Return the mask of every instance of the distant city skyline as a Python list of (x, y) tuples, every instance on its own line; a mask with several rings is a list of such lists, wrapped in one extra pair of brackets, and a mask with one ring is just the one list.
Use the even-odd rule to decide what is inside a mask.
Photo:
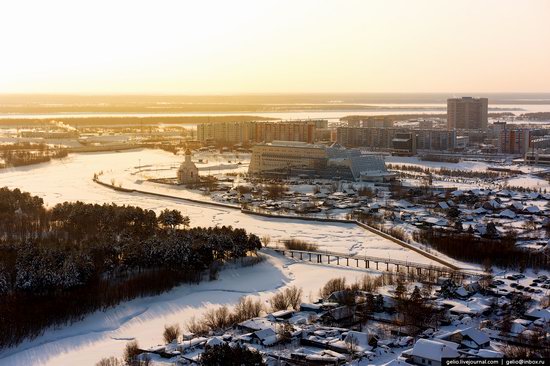
[(214, 94), (279, 93), (441, 92), (468, 95), (487, 92), (550, 92), (550, 24), (546, 19), (550, 11), (550, 2), (543, 0), (513, 1), (509, 0), (465, 1), (458, 2), (427, 0), (417, 1), (392, 0), (388, 1), (211, 1), (195, 2), (163, 1), (159, 3), (56, 0), (47, 2), (7, 2), (0, 5), (4, 18), (0, 25), (2, 40), (0, 64), (0, 93), (209, 95)]

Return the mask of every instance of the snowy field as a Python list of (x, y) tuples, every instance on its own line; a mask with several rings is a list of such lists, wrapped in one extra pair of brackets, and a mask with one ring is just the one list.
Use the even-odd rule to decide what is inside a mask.
[(516, 170), (520, 170), (525, 173), (532, 173), (547, 169), (547, 168), (539, 166), (532, 166), (513, 164), (498, 164), (481, 161), (466, 160), (455, 163), (446, 162), (426, 161), (421, 160), (417, 157), (389, 156), (385, 156), (385, 163), (390, 164), (416, 166), (439, 169), (441, 168), (471, 171), (485, 171), (491, 167), (504, 168)]
[(508, 185), (514, 187), (521, 187), (535, 189), (540, 190), (538, 189), (543, 189), (550, 190), (550, 182), (542, 178), (528, 174), (522, 176), (513, 178), (507, 180)]
[[(103, 356), (120, 355), (128, 338), (135, 337), (142, 346), (151, 346), (160, 342), (164, 324), (181, 323), (193, 315), (199, 316), (205, 307), (217, 304), (233, 304), (243, 295), (252, 294), (266, 298), (278, 288), (288, 283), (303, 288), (305, 301), (315, 297), (319, 288), (329, 279), (339, 276), (346, 276), (351, 282), (365, 271), (292, 262), (280, 257), (270, 256), (270, 260), (252, 268), (230, 269), (220, 274), (220, 280), (202, 283), (196, 286), (181, 286), (161, 296), (134, 300), (120, 305), (104, 313), (98, 312), (71, 326), (56, 330), (49, 330), (43, 336), (0, 354), (0, 365), (21, 365), (36, 364), (59, 365), (92, 365)], [(392, 242), (350, 224), (320, 223), (297, 220), (267, 218), (242, 214), (237, 210), (184, 202), (174, 199), (156, 198), (139, 194), (131, 194), (113, 191), (95, 183), (91, 179), (94, 172), (126, 169), (133, 166), (169, 162), (179, 158), (166, 152), (154, 150), (140, 150), (116, 153), (73, 154), (66, 158), (38, 165), (0, 170), (0, 185), (23, 190), (42, 197), (49, 206), (60, 202), (80, 200), (91, 203), (111, 202), (141, 206), (158, 212), (165, 208), (175, 208), (190, 217), (192, 225), (199, 226), (228, 225), (244, 228), (260, 236), (269, 235), (273, 243), (280, 239), (295, 238), (317, 243), (321, 249), (427, 263), (433, 262), (415, 252), (409, 251)]]
[(220, 272), (219, 280), (193, 285), (181, 286), (169, 292), (159, 296), (137, 299), (122, 304), (105, 312), (97, 312), (69, 327), (48, 331), (42, 336), (33, 341), (24, 343), (15, 349), (0, 354), (0, 365), (92, 365), (103, 357), (111, 355), (121, 357), (125, 344), (134, 337), (143, 348), (162, 344), (162, 333), (164, 325), (177, 323), (181, 326), (193, 317), (200, 317), (204, 311), (210, 307), (226, 304), (233, 307), (241, 296), (250, 295), (266, 301), (279, 289), (288, 284), (303, 288), (303, 301), (317, 300), (318, 290), (330, 279), (336, 277), (345, 277), (349, 283), (353, 283), (367, 273), (363, 270), (349, 269), (299, 263), (267, 253), (267, 261), (252, 267), (227, 269)]
[[(269, 235), (273, 245), (279, 240), (293, 238), (317, 243), (322, 250), (406, 260), (424, 263), (433, 262), (417, 253), (411, 252), (396, 244), (351, 224), (310, 222), (301, 220), (277, 219), (248, 215), (233, 209), (186, 202), (175, 199), (153, 197), (135, 193), (124, 193), (111, 190), (92, 181), (94, 172), (104, 171), (106, 175), (111, 171), (123, 171), (129, 167), (138, 165), (138, 160), (143, 165), (147, 164), (162, 163), (164, 159), (174, 159), (174, 155), (160, 150), (141, 150), (128, 152), (114, 153), (72, 154), (68, 158), (38, 165), (4, 170), (0, 171), (0, 187), (18, 188), (42, 197), (47, 205), (51, 206), (64, 201), (83, 201), (89, 203), (99, 203), (112, 202), (138, 206), (158, 212), (166, 208), (177, 209), (191, 218), (191, 226), (203, 226), (228, 225), (243, 228), (260, 236)], [(170, 194), (181, 188), (165, 188)], [(207, 199), (199, 194), (194, 198)]]
[[(547, 167), (513, 164), (497, 164), (480, 161), (473, 161), (469, 160), (456, 163), (423, 161), (416, 157), (385, 156), (385, 162), (388, 164), (414, 166), (435, 169), (440, 169), (442, 168), (455, 170), (485, 172), (489, 168), (503, 168), (521, 171), (525, 174), (518, 175), (508, 179), (487, 180), (478, 178), (450, 177), (446, 179), (442, 179), (435, 176), (433, 179), (433, 184), (439, 187), (452, 188), (466, 190), (482, 187), (493, 189), (498, 189), (505, 185), (512, 187), (521, 187), (539, 190), (550, 190), (550, 182), (533, 174), (549, 169)], [(403, 179), (403, 181), (411, 185), (418, 185), (418, 180), (410, 179)]]

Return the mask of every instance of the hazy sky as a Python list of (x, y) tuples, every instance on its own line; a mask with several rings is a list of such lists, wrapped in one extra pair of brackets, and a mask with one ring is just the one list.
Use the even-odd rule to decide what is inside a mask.
[(467, 0), (417, 0), (307, 1), (293, 0), (149, 1), (95, 0), (39, 1), (0, 1), (0, 93), (155, 93), (178, 94), (273, 92), (516, 92), (550, 92), (550, 0)]

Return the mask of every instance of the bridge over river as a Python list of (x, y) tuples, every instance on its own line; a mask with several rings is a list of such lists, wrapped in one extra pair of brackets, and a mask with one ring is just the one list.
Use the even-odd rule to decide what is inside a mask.
[(389, 271), (411, 273), (412, 270), (418, 275), (426, 274), (430, 276), (434, 275), (438, 277), (443, 276), (460, 276), (464, 278), (480, 277), (480, 273), (465, 271), (455, 266), (438, 266), (394, 259), (368, 256), (354, 255), (325, 251), (308, 251), (276, 248), (275, 251), (283, 255), (299, 260), (320, 264), (326, 264), (338, 266), (351, 267), (376, 270), (381, 271)]

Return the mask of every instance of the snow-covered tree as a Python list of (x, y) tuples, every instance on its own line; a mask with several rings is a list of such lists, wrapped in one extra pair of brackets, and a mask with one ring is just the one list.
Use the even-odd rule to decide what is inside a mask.
[(158, 218), (159, 223), (164, 227), (169, 227), (173, 229), (176, 227), (185, 223), (185, 226), (188, 226), (190, 222), (189, 218), (187, 217), (184, 218), (180, 211), (174, 210), (165, 209), (161, 213)]

